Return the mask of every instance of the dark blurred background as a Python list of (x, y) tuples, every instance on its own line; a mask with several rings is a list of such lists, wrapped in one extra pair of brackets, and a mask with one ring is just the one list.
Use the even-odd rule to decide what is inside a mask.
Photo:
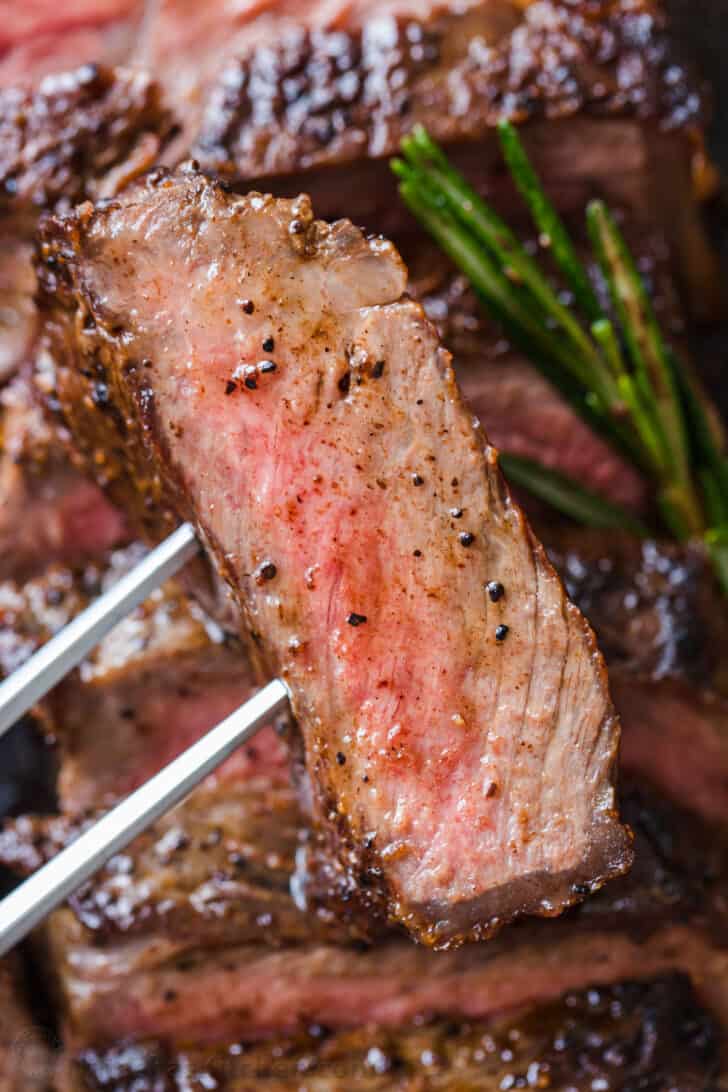
[(693, 58), (700, 72), (712, 86), (714, 119), (711, 131), (711, 150), (728, 176), (728, 0), (667, 0), (667, 8), (670, 13), (676, 36), (687, 56)]

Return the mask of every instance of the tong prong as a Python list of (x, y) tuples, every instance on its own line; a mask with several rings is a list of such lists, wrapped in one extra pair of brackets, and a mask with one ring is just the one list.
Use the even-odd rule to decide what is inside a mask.
[(53, 637), (16, 671), (0, 684), (0, 737), (87, 656), (90, 651), (127, 615), (199, 552), (199, 546), (193, 527), (188, 523), (181, 526), (108, 590)]

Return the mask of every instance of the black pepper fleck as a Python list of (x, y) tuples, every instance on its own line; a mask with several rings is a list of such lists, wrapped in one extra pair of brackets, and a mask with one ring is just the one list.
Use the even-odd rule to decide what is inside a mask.
[(371, 374), (373, 378), (377, 379), (381, 377), (384, 371), (385, 366), (385, 362), (380, 360), (375, 363), (372, 369)]
[(271, 360), (265, 360), (258, 365), (258, 369), (260, 373), (265, 374), (269, 374), (274, 372), (277, 370), (277, 366), (275, 362)]
[(304, 233), (306, 229), (304, 222), (298, 219), (295, 219), (290, 222), (289, 228), (289, 232), (293, 235), (300, 235)]
[(264, 352), (273, 352), (275, 347), (275, 342), (273, 336), (268, 336), (263, 340), (262, 347)]
[(450, 514), (452, 518), (457, 519), (462, 518), (463, 513), (463, 509), (455, 507), (455, 508), (450, 509)]
[(504, 624), (500, 624), (496, 629), (495, 633), (495, 637), (497, 642), (503, 642), (508, 635), (509, 631), (509, 626)]
[(486, 589), (490, 599), (494, 604), (503, 598), (505, 594), (505, 589), (502, 583), (495, 581), (491, 581), (486, 584)]
[(357, 627), (367, 622), (367, 617), (363, 615), (351, 612), (347, 619), (348, 624), (354, 627)]
[(412, 481), (413, 485), (417, 486), (421, 486), (424, 484), (424, 480), (419, 474), (415, 473), (412, 476)]
[(235, 392), (237, 389), (237, 384), (232, 380), (228, 380), (226, 384), (225, 390), (225, 394), (228, 396)]
[(419, 557), (418, 558), (422, 556), (422, 551), (419, 549), (415, 549), (413, 553), (415, 557)]
[(277, 567), (273, 562), (267, 561), (262, 564), (259, 570), (260, 575), (263, 580), (269, 581), (275, 578), (277, 574)]
[(245, 387), (250, 390), (257, 390), (257, 379), (253, 376), (247, 376), (244, 381)]
[(346, 757), (343, 753), (339, 751), (336, 755), (336, 759), (337, 763), (341, 766), (345, 765), (346, 761)]
[(475, 538), (474, 534), (470, 532), (462, 532), (459, 536), (459, 540), (462, 545), (466, 547), (470, 546), (474, 542)]
[(252, 300), (247, 299), (243, 300), (241, 305), (244, 312), (249, 315), (253, 314), (255, 310), (255, 306)]
[(350, 372), (346, 372), (338, 381), (338, 387), (341, 392), (345, 394), (349, 393), (351, 382), (351, 377)]

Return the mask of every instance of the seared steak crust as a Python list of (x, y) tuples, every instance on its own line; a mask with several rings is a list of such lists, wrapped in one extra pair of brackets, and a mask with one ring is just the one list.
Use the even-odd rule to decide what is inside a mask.
[(0, 1092), (49, 1092), (51, 1085), (51, 1057), (49, 1047), (44, 1041), (42, 1033), (34, 1024), (22, 985), (22, 968), (18, 959), (0, 961)]
[(699, 121), (700, 99), (668, 48), (663, 20), (652, 0), (563, 3), (558, 0), (527, 6), (509, 0), (473, 6), (466, 14), (445, 13), (422, 22), (413, 17), (375, 16), (361, 26), (320, 29), (294, 25), (272, 40), (230, 61), (212, 91), (193, 152), (204, 168), (231, 178), (271, 177), (364, 158), (379, 158), (396, 153), (401, 139), (417, 122), (425, 124), (437, 139), (449, 142), (477, 138), (504, 117), (520, 121), (535, 117), (562, 118), (581, 111), (599, 116), (625, 114), (658, 118), (672, 126)]
[(18, 217), (29, 212), (32, 228), (40, 210), (58, 206), (71, 207), (84, 198), (111, 192), (121, 180), (117, 172), (130, 177), (153, 164), (170, 128), (170, 117), (161, 104), (159, 90), (146, 74), (86, 64), (71, 72), (46, 77), (36, 89), (10, 88), (0, 89), (0, 212)]
[[(40, 252), (41, 303), (47, 319), (57, 398), (81, 453), (154, 535), (182, 516), (194, 520), (240, 605), (249, 642), (263, 665), (288, 679), (312, 781), (315, 818), (347, 867), (368, 880), (380, 906), (432, 945), (485, 935), (521, 912), (553, 915), (624, 868), (630, 859), (627, 836), (616, 820), (611, 782), (618, 731), (592, 632), (572, 606), (498, 474), (496, 455), (473, 424), (456, 388), (450, 362), (419, 306), (401, 299), (407, 274), (391, 244), (367, 240), (349, 223), (317, 224), (305, 197), (288, 203), (254, 195), (238, 199), (190, 171), (154, 176), (124, 199), (46, 222)], [(195, 320), (177, 325), (179, 299), (186, 296)]]
[(97, 557), (128, 538), (128, 531), (122, 513), (110, 504), (98, 485), (70, 465), (65, 449), (34, 398), (25, 377), (20, 376), (0, 392), (0, 578), (24, 581), (36, 577), (58, 562), (72, 564)]
[[(177, 581), (169, 581), (113, 629), (76, 671), (62, 681), (43, 703), (44, 724), (58, 748), (60, 767), (57, 786), (61, 809), (70, 815), (109, 806), (141, 784), (247, 700), (255, 686), (236, 638), (228, 636), (185, 594)], [(145, 548), (138, 543), (75, 568), (51, 564), (42, 577), (20, 583), (11, 581), (0, 582), (0, 674), (9, 674), (144, 556)], [(289, 767), (285, 747), (270, 727), (259, 734), (254, 742), (240, 750), (217, 773), (217, 778), (243, 777), (256, 770), (287, 784)]]
[(561, 1000), (483, 1023), (444, 1022), (389, 1030), (372, 1028), (336, 1034), (317, 1026), (298, 1038), (251, 1046), (231, 1044), (215, 1049), (157, 1041), (87, 1049), (68, 1059), (65, 1090), (154, 1092), (181, 1087), (218, 1089), (222, 1092), (283, 1092), (296, 1086), (314, 1092), (484, 1092), (523, 1087), (567, 1088), (583, 1092), (606, 1086), (614, 1090), (679, 1088), (683, 1092), (704, 1092), (711, 1086), (719, 1068), (719, 1036), (713, 1020), (697, 1001), (686, 977), (675, 975), (567, 993)]

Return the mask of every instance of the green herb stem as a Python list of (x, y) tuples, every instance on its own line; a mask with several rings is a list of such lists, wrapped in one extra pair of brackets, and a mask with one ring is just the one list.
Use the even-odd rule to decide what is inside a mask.
[(640, 537), (647, 537), (647, 528), (633, 515), (625, 509), (610, 502), (586, 489), (569, 477), (525, 457), (503, 452), (500, 456), (500, 462), (507, 479), (584, 526), (600, 529), (625, 531)]
[[(587, 208), (587, 223), (596, 259), (609, 291), (611, 313), (605, 313), (564, 224), (545, 193), (514, 127), (504, 122), (499, 129), (505, 160), (557, 270), (572, 294), (575, 306), (570, 307), (505, 222), (477, 195), (421, 126), (402, 142), (403, 158), (393, 161), (403, 199), (456, 265), (468, 276), (479, 298), (503, 327), (510, 340), (525, 353), (595, 432), (601, 434), (654, 483), (658, 510), (668, 531), (681, 542), (699, 536), (706, 544), (722, 584), (728, 594), (728, 460), (708, 408), (687, 371), (665, 343), (643, 281), (616, 222), (603, 203), (595, 200)], [(639, 535), (647, 532), (634, 516), (594, 495), (566, 477), (523, 458), (507, 454), (501, 460), (509, 478), (587, 526), (628, 529)]]
[(502, 121), (499, 126), (500, 141), (505, 160), (516, 185), (528, 207), (541, 237), (542, 244), (549, 247), (555, 261), (565, 277), (577, 304), (591, 322), (598, 321), (602, 316), (602, 310), (588, 276), (577, 254), (564, 224), (545, 192), (536, 173), (531, 164), (515, 127), (509, 121)]

